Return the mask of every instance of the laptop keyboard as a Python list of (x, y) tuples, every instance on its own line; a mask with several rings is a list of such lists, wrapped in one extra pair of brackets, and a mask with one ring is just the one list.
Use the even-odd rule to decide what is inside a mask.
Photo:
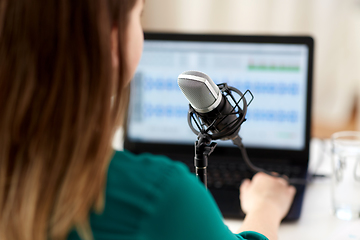
[[(253, 177), (254, 173), (248, 169), (246, 165), (241, 162), (237, 163), (211, 162), (208, 167), (207, 179), (208, 183), (208, 188), (223, 189), (239, 189), (241, 182), (246, 178), (250, 179)], [(257, 166), (266, 170), (279, 173), (279, 174), (288, 176), (290, 178), (300, 178), (304, 173), (301, 167), (297, 166), (261, 164), (257, 164)], [(195, 172), (194, 166), (187, 162), (187, 165), (191, 172)]]

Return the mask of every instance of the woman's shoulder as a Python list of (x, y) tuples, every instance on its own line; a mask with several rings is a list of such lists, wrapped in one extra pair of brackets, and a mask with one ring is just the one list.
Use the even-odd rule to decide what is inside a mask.
[(91, 214), (91, 221), (92, 229), (98, 229), (93, 233), (98, 236), (102, 230), (112, 228), (113, 233), (119, 236), (125, 232), (135, 234), (145, 218), (153, 214), (157, 211), (159, 201), (165, 197), (174, 182), (180, 181), (185, 176), (191, 174), (186, 165), (172, 160), (166, 157), (149, 154), (144, 154), (136, 155), (126, 151), (117, 151), (114, 155), (110, 163), (108, 171), (105, 196), (105, 206), (103, 211), (100, 215), (95, 213)]

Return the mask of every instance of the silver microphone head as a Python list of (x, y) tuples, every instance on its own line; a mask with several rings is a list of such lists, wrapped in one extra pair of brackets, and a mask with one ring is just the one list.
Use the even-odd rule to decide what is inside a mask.
[(178, 76), (178, 84), (183, 93), (186, 97), (191, 105), (197, 112), (201, 113), (205, 113), (209, 112), (217, 107), (220, 103), (222, 98), (222, 94), (218, 87), (212, 80), (209, 76), (201, 72), (195, 71), (186, 71)]

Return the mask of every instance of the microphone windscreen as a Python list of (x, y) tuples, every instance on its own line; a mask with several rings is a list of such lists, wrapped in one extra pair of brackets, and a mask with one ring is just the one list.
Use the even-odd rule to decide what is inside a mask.
[(221, 96), (220, 91), (217, 85), (213, 82), (211, 78), (205, 74), (201, 72), (195, 71), (186, 71), (179, 75), (178, 80), (178, 84), (180, 88), (190, 103), (194, 108), (196, 110), (200, 112), (208, 112), (217, 107)]

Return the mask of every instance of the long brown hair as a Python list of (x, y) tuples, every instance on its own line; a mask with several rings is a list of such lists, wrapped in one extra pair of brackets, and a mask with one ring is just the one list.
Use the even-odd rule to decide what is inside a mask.
[[(124, 116), (127, 95), (126, 62), (124, 58), (124, 42), (129, 12), (133, 7), (136, 0), (63, 0), (59, 1), (39, 0), (0, 0), (0, 240), (17, 239), (64, 239), (72, 227), (86, 230), (89, 212), (92, 208), (100, 212), (104, 204), (102, 199), (108, 164), (112, 154), (111, 141), (115, 131)], [(118, 26), (119, 40), (118, 47), (120, 64), (118, 74), (114, 75), (111, 62), (111, 29)]]

